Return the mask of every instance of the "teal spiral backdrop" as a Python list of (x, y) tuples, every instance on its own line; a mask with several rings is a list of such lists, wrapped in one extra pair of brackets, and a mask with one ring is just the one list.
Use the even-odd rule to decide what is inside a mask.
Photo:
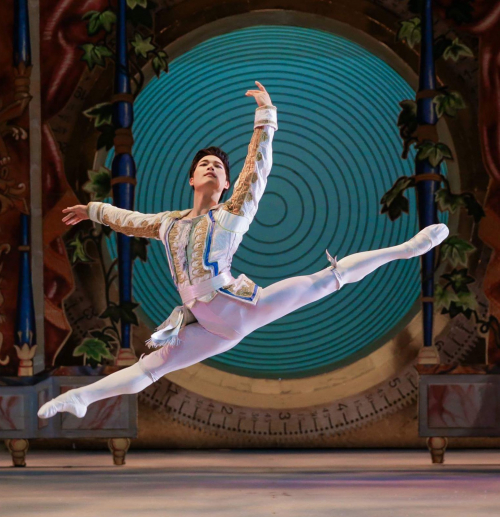
[[(414, 190), (409, 191), (410, 213), (393, 222), (380, 213), (380, 199), (400, 175), (413, 175), (413, 153), (406, 162), (400, 158), (402, 146), (396, 123), (401, 99), (414, 98), (414, 90), (387, 64), (354, 42), (330, 33), (312, 29), (278, 26), (258, 26), (235, 31), (203, 42), (172, 62), (169, 73), (149, 82), (136, 100), (133, 151), (138, 167), (136, 210), (149, 213), (192, 207), (193, 194), (186, 179), (190, 161), (197, 150), (210, 145), (220, 145), (231, 158), (233, 184), (242, 167), (253, 128), (255, 100), (244, 95), (257, 79), (265, 85), (278, 109), (279, 129), (274, 136), (273, 168), (256, 217), (233, 260), (232, 276), (244, 273), (263, 287), (286, 277), (312, 273), (329, 265), (324, 249), (340, 258), (356, 252), (396, 245), (412, 237), (418, 230)], [(419, 311), (419, 260), (393, 261), (356, 284), (349, 284), (330, 296), (289, 315), (251, 334), (233, 349), (204, 361), (214, 367), (249, 377), (278, 378), (305, 377), (337, 368), (365, 356), (399, 332)], [(163, 244), (152, 240), (147, 263), (136, 261), (134, 273), (134, 296), (155, 325), (159, 325), (180, 301), (169, 274)], [(115, 257), (113, 238), (109, 249)]]

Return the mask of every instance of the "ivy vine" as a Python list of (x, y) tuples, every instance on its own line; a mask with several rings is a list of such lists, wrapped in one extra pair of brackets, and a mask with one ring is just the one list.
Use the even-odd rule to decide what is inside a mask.
[[(106, 306), (98, 317), (104, 321), (104, 327), (90, 330), (87, 337), (76, 347), (73, 353), (74, 356), (83, 356), (84, 363), (95, 367), (105, 359), (114, 360), (112, 350), (118, 350), (120, 346), (120, 322), (129, 323), (137, 326), (139, 324), (135, 309), (140, 304), (133, 302), (118, 303), (111, 298), (111, 287), (118, 274), (117, 270), (118, 260), (114, 259), (106, 269), (103, 254), (103, 238), (111, 238), (112, 229), (105, 225), (96, 225), (99, 226), (86, 231), (82, 230), (77, 232), (67, 244), (68, 253), (72, 264), (92, 264), (99, 263), (104, 281)], [(102, 201), (111, 195), (111, 172), (103, 166), (99, 171), (88, 171), (89, 180), (83, 185), (83, 189), (91, 194), (92, 201)], [(132, 237), (131, 260), (139, 259), (143, 262), (147, 262), (147, 247), (150, 241), (146, 238)], [(94, 258), (90, 253), (91, 248), (98, 255)]]
[[(133, 95), (135, 99), (143, 87), (145, 78), (142, 69), (147, 62), (151, 62), (152, 68), (158, 78), (162, 72), (168, 72), (168, 55), (158, 47), (154, 40), (153, 15), (156, 4), (150, 0), (127, 0), (127, 6), (126, 19), (133, 27), (128, 54), (129, 63), (133, 70), (130, 76), (133, 83)], [(82, 16), (82, 20), (86, 23), (88, 36), (93, 40), (80, 46), (82, 53), (81, 60), (86, 62), (90, 71), (95, 67), (106, 67), (109, 62), (114, 62), (115, 51), (114, 28), (116, 24), (116, 9), (110, 4), (107, 9), (100, 11), (88, 11)], [(84, 115), (93, 120), (95, 129), (100, 133), (97, 142), (97, 149), (104, 148), (109, 151), (113, 146), (115, 130), (112, 120), (112, 102), (104, 102), (96, 105), (84, 111)]]
[[(112, 230), (107, 226), (98, 224), (98, 228), (77, 232), (66, 246), (72, 263), (95, 264), (96, 260), (100, 264), (105, 286), (106, 307), (98, 317), (103, 320), (104, 327), (90, 330), (86, 336), (73, 352), (73, 356), (83, 356), (84, 363), (94, 367), (106, 360), (114, 361), (113, 351), (120, 348), (120, 322), (139, 325), (135, 309), (140, 304), (133, 302), (118, 303), (111, 298), (111, 287), (118, 274), (117, 270), (118, 262), (115, 258), (106, 269), (102, 250), (103, 238), (109, 238)], [(126, 20), (132, 27), (129, 40), (128, 59), (133, 72), (130, 76), (133, 88), (132, 92), (134, 100), (143, 88), (145, 78), (142, 69), (146, 63), (150, 62), (156, 76), (160, 78), (161, 72), (168, 72), (168, 55), (154, 42), (154, 27), (153, 14), (156, 4), (150, 0), (127, 0)], [(104, 68), (115, 61), (115, 32), (117, 16), (116, 9), (110, 2), (107, 8), (101, 11), (92, 10), (83, 14), (82, 21), (86, 26), (89, 41), (79, 46), (82, 52), (81, 60), (85, 62), (89, 70), (99, 67)], [(84, 115), (93, 121), (95, 129), (99, 132), (96, 149), (104, 148), (109, 151), (114, 146), (115, 130), (112, 119), (113, 107), (112, 102), (101, 102), (84, 111)], [(111, 195), (111, 172), (107, 167), (101, 167), (98, 171), (88, 170), (88, 180), (83, 186), (83, 190), (90, 194), (92, 201), (103, 201)], [(131, 260), (139, 259), (146, 263), (148, 239), (132, 237)], [(88, 250), (93, 250), (97, 256), (93, 256)]]
[[(436, 282), (434, 295), (436, 306), (441, 309), (441, 314), (448, 314), (452, 319), (462, 313), (468, 319), (474, 318), (482, 334), (492, 330), (496, 344), (500, 349), (500, 323), (492, 314), (488, 320), (482, 320), (478, 313), (478, 303), (476, 297), (469, 287), (475, 280), (469, 273), (469, 258), (476, 250), (474, 245), (456, 235), (450, 235), (440, 246), (439, 264), (447, 264), (446, 271)], [(433, 167), (438, 167), (444, 160), (454, 160), (451, 150), (444, 142), (439, 142), (435, 126), (421, 125), (417, 118), (417, 101), (413, 99), (405, 99), (399, 103), (401, 109), (397, 122), (403, 145), (402, 158), (407, 159), (412, 144), (416, 150), (416, 161), (426, 161)], [(452, 193), (447, 177), (439, 175), (441, 185), (434, 195), (439, 211), (453, 213), (463, 208), (477, 224), (485, 214), (481, 205), (470, 192)], [(416, 186), (415, 176), (404, 176), (397, 179), (391, 188), (382, 196), (380, 213), (387, 214), (391, 221), (398, 219), (404, 213), (409, 214), (409, 201), (405, 195), (405, 191)], [(438, 36), (434, 41), (434, 58), (456, 61), (473, 56), (471, 49), (448, 31), (445, 35)], [(459, 110), (464, 109), (466, 105), (460, 93), (443, 86), (434, 92), (433, 103), (438, 119), (444, 116), (454, 118)], [(402, 21), (396, 38), (406, 43), (412, 48), (421, 41), (421, 21), (419, 16), (413, 16), (409, 19)], [(470, 21), (472, 7), (470, 0), (458, 0), (446, 9), (446, 16), (458, 24)], [(409, 7), (413, 15), (421, 12), (422, 0), (410, 0)]]

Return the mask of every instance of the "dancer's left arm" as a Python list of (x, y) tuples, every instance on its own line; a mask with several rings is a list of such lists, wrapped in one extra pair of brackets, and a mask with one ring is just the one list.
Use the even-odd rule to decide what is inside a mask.
[[(271, 102), (269, 95), (262, 85), (256, 82), (260, 90), (251, 90), (245, 94), (254, 96), (259, 106), (256, 110), (254, 122), (254, 131), (248, 149), (248, 153), (242, 170), (234, 186), (233, 194), (229, 200), (224, 203), (224, 210), (219, 221), (222, 226), (238, 233), (245, 233), (256, 214), (259, 202), (264, 192), (272, 165), (272, 145), (274, 133), (278, 128), (277, 123), (277, 109)], [(237, 219), (231, 216), (239, 216)]]

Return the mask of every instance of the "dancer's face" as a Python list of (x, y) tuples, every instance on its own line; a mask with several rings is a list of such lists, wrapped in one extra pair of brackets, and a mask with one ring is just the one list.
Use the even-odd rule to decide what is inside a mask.
[(189, 184), (194, 187), (195, 191), (206, 191), (217, 192), (221, 194), (223, 190), (229, 188), (229, 183), (226, 179), (226, 172), (222, 160), (216, 156), (212, 155), (207, 155), (200, 160), (197, 165), (192, 177), (189, 180)]

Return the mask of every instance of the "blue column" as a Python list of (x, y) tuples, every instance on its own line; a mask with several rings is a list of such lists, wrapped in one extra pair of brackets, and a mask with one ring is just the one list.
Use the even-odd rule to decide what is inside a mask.
[[(18, 293), (16, 319), (14, 342), (17, 347), (17, 352), (20, 362), (18, 370), (18, 375), (33, 375), (33, 360), (36, 349), (36, 334), (35, 315), (32, 282), (30, 248), (30, 213), (21, 213), (20, 217), (19, 268)], [(17, 69), (15, 99), (21, 102), (19, 116), (22, 114), (30, 99), (29, 92), (29, 81), (31, 62), (31, 53), (28, 9), (27, 0), (16, 0), (14, 13), (13, 56), (13, 65)]]
[(20, 360), (19, 375), (33, 375), (32, 359), (35, 353), (32, 349), (36, 343), (35, 313), (34, 306), (32, 284), (30, 252), (30, 235), (29, 231), (30, 223), (30, 216), (25, 214), (21, 214), (20, 219), (20, 238), (18, 250), (19, 250), (20, 260), (16, 322), (16, 329), (14, 341), (19, 348), (18, 352), (18, 356)]
[[(133, 209), (136, 178), (136, 167), (132, 154), (133, 97), (131, 91), (129, 72), (126, 21), (126, 0), (118, 0), (118, 8), (116, 30), (116, 56), (113, 105), (113, 122), (116, 132), (114, 143), (115, 147), (115, 154), (112, 164), (112, 175), (113, 201), (115, 206), (129, 210)], [(132, 301), (132, 282), (133, 264), (131, 258), (131, 238), (119, 233), (117, 235), (118, 251), (119, 289), (120, 303)], [(131, 343), (131, 324), (122, 322), (121, 327), (121, 350), (116, 364), (127, 364), (135, 359), (129, 354)], [(125, 358), (121, 352), (125, 350)]]
[[(434, 38), (433, 33), (432, 0), (424, 0), (421, 15), (422, 32), (419, 79), (419, 90), (417, 94), (417, 117), (423, 134), (436, 142), (437, 134), (435, 126), (437, 118), (433, 102), (434, 92), (436, 86), (435, 67), (433, 51)], [(435, 194), (440, 185), (439, 180), (440, 166), (432, 167), (427, 160), (416, 162), (415, 172), (419, 222), (420, 229), (438, 222)], [(423, 318), (424, 346), (428, 347), (432, 345), (433, 331), (433, 307), (435, 247), (427, 253), (421, 257), (421, 274)]]
[(27, 66), (31, 66), (31, 52), (29, 28), (29, 21), (27, 0), (15, 0), (14, 25), (14, 32), (13, 39), (14, 43), (13, 62), (16, 68), (23, 62)]

